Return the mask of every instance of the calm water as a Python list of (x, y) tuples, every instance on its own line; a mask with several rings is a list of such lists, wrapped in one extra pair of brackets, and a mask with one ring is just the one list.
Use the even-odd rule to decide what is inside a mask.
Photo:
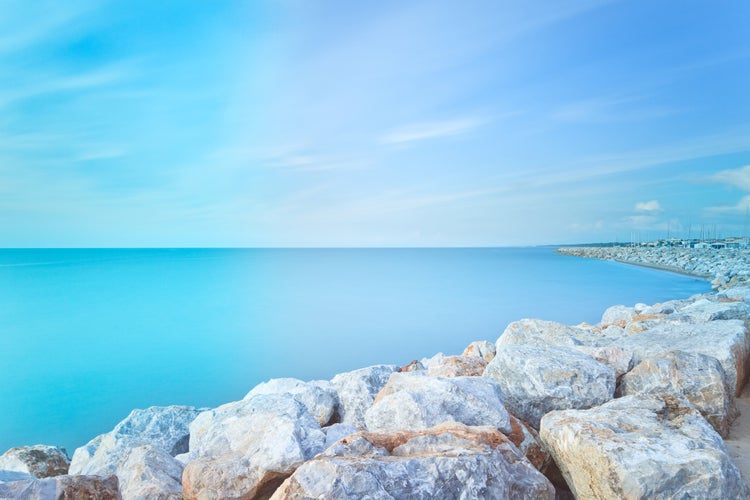
[(162, 250), (0, 250), (0, 452), (12, 446), (41, 443), (66, 446), (70, 452), (98, 434), (108, 431), (133, 408), (173, 404), (212, 406), (240, 398), (257, 383), (272, 377), (329, 378), (336, 373), (378, 363), (404, 363), (439, 352), (460, 353), (471, 340), (496, 340), (508, 322), (525, 317), (538, 317), (572, 324), (598, 321), (603, 310), (611, 304), (651, 303), (710, 290), (707, 283), (693, 278), (614, 263), (559, 256), (549, 249), (364, 249), (358, 250), (166, 249)]

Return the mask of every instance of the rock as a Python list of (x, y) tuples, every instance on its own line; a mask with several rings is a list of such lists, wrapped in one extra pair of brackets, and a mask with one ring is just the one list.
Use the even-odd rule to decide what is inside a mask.
[(348, 436), (359, 432), (358, 428), (348, 424), (337, 424), (322, 428), (322, 430), (325, 434), (325, 441), (324, 448), (327, 448), (336, 442)]
[(245, 400), (227, 404), (201, 414), (190, 425), (190, 460), (185, 467), (182, 478), (183, 494), (186, 499), (211, 498), (252, 498), (269, 494), (301, 464), (324, 449), (325, 436), (317, 422), (304, 405), (290, 394), (278, 395), (257, 395)]
[(476, 356), (444, 356), (440, 358), (432, 360), (427, 369), (427, 374), (431, 376), (449, 377), (470, 376), (481, 376), (486, 368), (487, 362), (483, 358)]
[(685, 323), (677, 325), (671, 324), (660, 324), (637, 335), (629, 335), (617, 340), (617, 345), (633, 352), (635, 364), (648, 357), (660, 355), (677, 350), (691, 353), (702, 354), (716, 358), (721, 364), (732, 395), (737, 396), (748, 373), (748, 356), (750, 352), (750, 336), (741, 320), (716, 320), (705, 323), (693, 324)]
[(260, 384), (251, 390), (243, 399), (248, 399), (256, 395), (265, 394), (289, 394), (301, 402), (316, 419), (320, 426), (324, 426), (331, 420), (338, 402), (337, 393), (329, 381), (318, 381), (306, 382), (292, 378), (278, 378)]
[(69, 500), (77, 499), (117, 500), (121, 498), (118, 491), (118, 481), (116, 476), (103, 477), (95, 476), (67, 475), (61, 475), (42, 479), (34, 478), (9, 482), (0, 482), (0, 498), (9, 499)]
[(0, 458), (0, 469), (27, 473), (38, 478), (44, 478), (67, 474), (70, 463), (67, 453), (64, 449), (58, 447), (42, 445), (35, 445), (12, 448), (4, 453)]
[(17, 481), (22, 480), (30, 479), (34, 479), (34, 476), (30, 475), (31, 474), (16, 471), (12, 471), (0, 469), (0, 483)]
[(490, 427), (469, 427), (452, 423), (430, 429), (413, 433), (382, 434), (362, 433), (350, 436), (325, 452), (302, 465), (273, 495), (271, 499), (300, 498), (352, 499), (369, 498), (405, 498), (414, 499), (453, 498), (501, 498), (552, 499), (556, 496), (552, 484), (528, 462), (503, 434)]
[(631, 320), (635, 314), (635, 309), (631, 307), (627, 307), (622, 305), (615, 305), (605, 310), (601, 319), (601, 325), (603, 329), (613, 325), (624, 328)]
[(722, 437), (727, 437), (729, 430), (729, 426), (736, 414), (731, 393), (726, 383), (723, 369), (717, 359), (704, 355), (675, 351), (652, 357), (646, 358), (631, 371), (623, 377), (618, 390), (620, 395), (657, 394), (663, 393), (677, 397), (682, 397), (694, 405)]
[(615, 387), (615, 372), (611, 368), (600, 363), (589, 356), (570, 348), (553, 346), (543, 347), (524, 345), (503, 344), (499, 346), (495, 358), (487, 367), (484, 376), (496, 381), (500, 384), (505, 406), (510, 412), (537, 428), (543, 415), (552, 410), (575, 408), (588, 408), (599, 405), (613, 398)]
[(692, 322), (705, 322), (719, 320), (728, 320), (733, 319), (746, 320), (750, 314), (750, 306), (742, 302), (722, 302), (712, 301), (705, 299), (701, 299), (689, 305), (679, 309), (678, 314), (689, 317)]
[(148, 500), (155, 498), (162, 500), (182, 500), (182, 474), (184, 465), (166, 452), (149, 445), (144, 445), (134, 448), (130, 448), (125, 458), (118, 466), (117, 471), (122, 497), (128, 499)]
[(743, 301), (750, 304), (750, 287), (745, 286), (743, 287), (737, 287), (728, 289), (718, 294), (718, 299), (727, 299), (732, 300)]
[(394, 365), (376, 365), (336, 375), (331, 382), (338, 395), (339, 403), (337, 411), (338, 415), (334, 420), (340, 423), (350, 424), (362, 428), (364, 427), (364, 414), (371, 405), (378, 392), (384, 387), (392, 373), (399, 369)]
[(414, 360), (404, 366), (400, 367), (397, 371), (400, 372), (408, 372), (421, 371), (426, 369), (421, 362), (417, 360)]
[(748, 492), (739, 471), (733, 463), (721, 438), (696, 410), (686, 402), (668, 396), (646, 397), (627, 396), (588, 410), (571, 410), (550, 412), (542, 418), (540, 434), (542, 440), (560, 468), (576, 498), (747, 498)]
[[(597, 361), (613, 369), (618, 380), (626, 373), (633, 368), (633, 352), (616, 345), (610, 345), (608, 346), (595, 347), (591, 346), (575, 346), (574, 349), (582, 353), (589, 355)], [(618, 327), (609, 327), (613, 329)]]
[(189, 425), (202, 411), (191, 407), (170, 406), (168, 407), (153, 407), (143, 410), (134, 410), (110, 432), (96, 437), (84, 446), (75, 451), (70, 467), (70, 474), (106, 476), (114, 474), (119, 476), (119, 485), (124, 498), (141, 498), (137, 492), (149, 492), (149, 497), (176, 498), (175, 491), (180, 488), (182, 464), (172, 456), (188, 451)]
[(504, 345), (531, 345), (539, 347), (554, 346), (567, 346), (572, 347), (582, 345), (600, 345), (602, 337), (593, 333), (590, 329), (570, 326), (551, 321), (536, 319), (523, 319), (509, 324), (496, 342), (497, 349)]
[(518, 418), (511, 414), (510, 419), (511, 432), (507, 435), (510, 440), (537, 470), (548, 476), (547, 471), (553, 464), (552, 458), (547, 452), (542, 444), (538, 434), (533, 428)]
[(488, 363), (494, 358), (496, 352), (496, 348), (495, 344), (487, 341), (474, 341), (468, 346), (467, 346), (462, 355), (465, 356), (474, 356), (482, 358)]
[(503, 397), (499, 384), (486, 378), (476, 377), (431, 377), (416, 373), (394, 373), (365, 415), (367, 429), (372, 432), (394, 432), (404, 430), (414, 431), (429, 428), (448, 421), (453, 421), (472, 426), (489, 425), (510, 433), (510, 423), (508, 414), (503, 404)]

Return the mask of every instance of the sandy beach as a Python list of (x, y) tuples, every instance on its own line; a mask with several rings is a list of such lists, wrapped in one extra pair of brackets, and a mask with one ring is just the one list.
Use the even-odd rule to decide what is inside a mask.
[(731, 427), (729, 435), (725, 442), (730, 453), (735, 463), (740, 470), (746, 483), (750, 486), (750, 384), (746, 384), (740, 397), (736, 398), (736, 404), (740, 414)]

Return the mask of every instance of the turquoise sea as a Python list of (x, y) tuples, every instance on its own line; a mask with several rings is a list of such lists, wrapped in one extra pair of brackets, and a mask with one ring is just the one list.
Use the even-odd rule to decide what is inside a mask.
[(336, 373), (378, 363), (402, 364), (440, 352), (459, 353), (474, 339), (495, 340), (509, 322), (525, 317), (537, 317), (573, 324), (598, 321), (604, 309), (612, 304), (652, 303), (709, 291), (708, 282), (685, 276), (609, 262), (558, 256), (549, 248), (470, 249), (24, 249), (0, 251), (0, 453), (11, 446), (40, 443), (64, 446), (71, 452), (95, 436), (108, 431), (134, 408), (174, 404), (213, 406), (241, 398), (256, 384), (271, 377), (330, 378)]

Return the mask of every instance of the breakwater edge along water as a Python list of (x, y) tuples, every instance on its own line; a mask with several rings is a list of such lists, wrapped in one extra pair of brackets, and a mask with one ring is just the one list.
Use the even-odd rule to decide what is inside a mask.
[(724, 438), (731, 444), (740, 396), (750, 371), (750, 289), (747, 285), (748, 258), (745, 252), (698, 251), (667, 249), (586, 249), (560, 250), (566, 254), (674, 268), (711, 279), (715, 292), (653, 304), (616, 305), (604, 310), (600, 322), (574, 326), (538, 319), (520, 319), (511, 323), (494, 343), (484, 339), (470, 344), (461, 354), (437, 355), (402, 366), (378, 365), (342, 373), (329, 380), (274, 379), (253, 388), (243, 399), (210, 409), (173, 406), (135, 410), (112, 430), (76, 450), (71, 461), (56, 447), (13, 448), (0, 457), (0, 498), (33, 494), (41, 498), (92, 494), (99, 498), (360, 498), (365, 494), (409, 498), (550, 498), (569, 493), (580, 498), (664, 497), (747, 498), (748, 488)]

